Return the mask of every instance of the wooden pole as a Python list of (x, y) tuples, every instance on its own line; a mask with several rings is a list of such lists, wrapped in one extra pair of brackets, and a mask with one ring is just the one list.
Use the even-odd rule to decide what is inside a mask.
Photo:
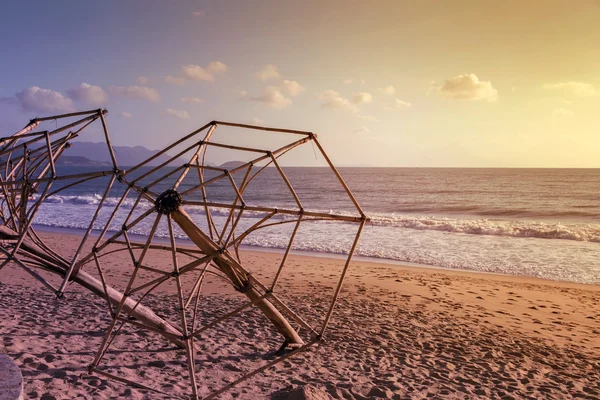
[(317, 146), (331, 169), (334, 173), (338, 180), (353, 203), (357, 210), (361, 215), (361, 217), (366, 218), (366, 216), (352, 193), (344, 180), (341, 175), (328, 156), (315, 136), (311, 137)]
[(288, 133), (295, 134), (304, 135), (308, 136), (313, 135), (311, 132), (295, 130), (275, 128), (264, 127), (260, 126), (244, 124), (235, 123), (222, 121), (213, 121), (212, 123), (214, 124), (226, 126), (243, 128), (257, 130), (272, 132), (283, 133)]
[(174, 143), (164, 148), (160, 151), (156, 153), (152, 156), (129, 170), (126, 171), (126, 174), (130, 174), (137, 170), (158, 157), (162, 155), (179, 144), (187, 140), (197, 134), (201, 132), (213, 124), (213, 122), (211, 122), (194, 131), (189, 134), (178, 140)]
[[(173, 340), (172, 335), (181, 337), (181, 332), (175, 328), (166, 321), (158, 316), (150, 309), (140, 304), (131, 315), (141, 322), (162, 331), (172, 336), (165, 336), (169, 341), (181, 348), (185, 348), (185, 343), (181, 340)], [(84, 271), (80, 271), (73, 279), (74, 282), (87, 289), (96, 295), (103, 298), (107, 296), (112, 304), (116, 306), (122, 302), (123, 298), (123, 294), (110, 286), (106, 286), (106, 292), (103, 283)], [(47, 261), (44, 269), (49, 272), (64, 277), (67, 270), (68, 266), (59, 264), (36, 245), (27, 241), (23, 241), (20, 248), (20, 253), (28, 254), (31, 253)], [(18, 234), (5, 226), (0, 226), (0, 238), (5, 239), (10, 239), (18, 237)], [(123, 303), (123, 312), (130, 312), (135, 305), (135, 301), (127, 297)]]
[(111, 179), (97, 208), (80, 243), (71, 262), (67, 271), (66, 271), (64, 279), (58, 291), (57, 295), (61, 296), (76, 266), (76, 263), (83, 248), (90, 234), (104, 204), (115, 180), (115, 174), (111, 178)]
[(244, 209), (248, 211), (255, 211), (272, 212), (276, 214), (296, 215), (294, 216), (303, 215), (306, 217), (311, 217), (328, 218), (339, 221), (356, 222), (360, 222), (364, 219), (361, 217), (342, 215), (338, 214), (296, 210), (277, 208), (243, 205), (245, 206), (226, 203), (222, 203), (199, 201), (188, 201), (184, 200), (182, 204), (186, 205), (190, 205), (214, 207), (230, 209), (237, 209), (239, 210)]
[(192, 392), (193, 398), (198, 398), (198, 393), (197, 383), (196, 379), (194, 358), (195, 358), (191, 337), (188, 333), (188, 327), (182, 287), (179, 267), (174, 233), (172, 219), (170, 215), (167, 215), (167, 222), (172, 253), (172, 259), (177, 290), (180, 312), (181, 328), (185, 342), (187, 355), (188, 371), (192, 387)]
[(118, 167), (116, 159), (109, 135), (104, 116), (104, 112), (99, 112), (99, 114), (101, 121), (105, 138), (107, 147), (111, 158), (111, 161), (113, 165), (114, 171), (118, 171)]
[[(221, 254), (213, 258), (213, 263), (233, 282), (237, 290), (242, 291), (252, 302), (256, 301), (256, 305), (274, 325), (279, 332), (284, 336), (288, 343), (300, 345), (304, 343), (296, 331), (276, 308), (266, 299), (261, 297), (262, 295), (250, 282), (247, 271), (241, 270), (239, 265), (235, 265), (229, 260)], [(195, 224), (186, 212), (181, 207), (177, 210), (172, 212), (171, 217), (190, 239), (206, 254), (216, 253), (220, 250), (216, 243), (207, 236)]]
[(357, 245), (363, 228), (366, 222), (365, 218), (361, 223), (358, 229), (347, 259), (345, 264), (337, 286), (330, 306), (320, 332), (321, 337), (324, 333), (331, 317), (343, 284), (344, 280)]

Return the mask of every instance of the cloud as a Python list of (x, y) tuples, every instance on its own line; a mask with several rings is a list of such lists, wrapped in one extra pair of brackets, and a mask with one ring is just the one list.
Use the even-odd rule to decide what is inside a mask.
[(227, 72), (228, 68), (224, 63), (218, 61), (214, 61), (210, 63), (209, 63), (207, 67), (207, 69), (210, 73), (215, 74)]
[(196, 17), (204, 17), (206, 14), (204, 10), (200, 10), (192, 12), (192, 15)]
[(354, 130), (353, 131), (354, 134), (358, 134), (358, 135), (362, 134), (366, 134), (370, 133), (370, 129), (369, 128), (365, 126), (362, 126)]
[(570, 110), (564, 108), (561, 108), (553, 110), (553, 115), (556, 116), (565, 117), (569, 117), (574, 116), (574, 112)]
[(14, 97), (7, 97), (3, 96), (1, 97), (0, 98), (0, 104), (17, 105), (17, 107), (20, 103), (18, 99)]
[(593, 85), (582, 82), (571, 81), (567, 82), (563, 82), (548, 84), (543, 85), (544, 89), (548, 90), (557, 91), (562, 91), (569, 92), (574, 95), (584, 97), (589, 97), (595, 95), (596, 91)]
[(179, 119), (188, 119), (191, 117), (190, 116), (187, 111), (179, 110), (168, 108), (160, 113), (162, 116), (178, 118)]
[(190, 104), (196, 104), (203, 103), (204, 101), (203, 99), (195, 97), (183, 97), (179, 100), (183, 103)]
[(145, 76), (139, 76), (137, 79), (137, 81), (139, 84), (144, 86), (148, 84), (150, 79)]
[(214, 81), (216, 75), (226, 72), (228, 68), (224, 63), (218, 61), (214, 61), (210, 63), (205, 67), (202, 67), (198, 65), (187, 65), (182, 68), (183, 73), (184, 77), (190, 80), (201, 81)]
[(497, 100), (498, 96), (498, 92), (492, 85), (490, 81), (480, 81), (478, 77), (475, 74), (474, 73), (459, 75), (440, 84), (433, 83), (433, 88), (444, 98), (459, 100), (470, 100), (474, 101), (485, 100), (492, 102)]
[(119, 112), (117, 115), (121, 118), (131, 118), (132, 116), (132, 114), (128, 112)]
[(164, 79), (165, 82), (171, 84), (178, 85), (180, 86), (184, 84), (185, 80), (184, 78), (180, 77), (176, 77), (171, 75), (167, 75)]
[(396, 98), (393, 103), (388, 103), (384, 106), (384, 110), (389, 111), (397, 109), (404, 110), (412, 107), (412, 103), (404, 101), (400, 99)]
[(155, 89), (143, 86), (111, 86), (108, 91), (113, 95), (122, 97), (130, 99), (139, 99), (148, 101), (153, 102), (160, 102), (160, 96), (157, 90)]
[(266, 65), (260, 70), (256, 73), (256, 78), (262, 82), (266, 82), (270, 80), (277, 80), (281, 79), (281, 75), (278, 71), (277, 66), (272, 64), (267, 64), (269, 65)]
[(396, 92), (396, 90), (394, 86), (391, 85), (381, 88), (378, 89), (381, 94), (390, 95), (390, 96), (395, 94)]
[(247, 101), (261, 102), (272, 108), (278, 109), (282, 109), (293, 103), (290, 97), (295, 97), (301, 94), (306, 89), (296, 81), (283, 79), (276, 66), (272, 64), (267, 64), (261, 70), (256, 73), (256, 78), (261, 81), (277, 81), (264, 89), (261, 95), (255, 96), (251, 96), (245, 91), (241, 91), (241, 99)]
[(342, 96), (337, 92), (333, 90), (327, 90), (316, 95), (321, 102), (321, 108), (334, 109), (342, 109), (354, 112), (358, 112), (358, 108), (354, 105), (346, 98)]
[(406, 109), (411, 107), (413, 105), (409, 102), (407, 102), (396, 98), (394, 104), (395, 107), (399, 109)]
[(188, 65), (183, 67), (183, 75), (188, 79), (198, 81), (214, 81), (213, 75), (209, 73), (206, 69), (201, 67), (197, 65)]
[(67, 90), (67, 92), (72, 99), (85, 103), (91, 106), (104, 106), (108, 102), (109, 96), (107, 92), (103, 90), (100, 86), (96, 86), (83, 82), (78, 87), (71, 89)]
[(279, 86), (279, 90), (283, 93), (289, 96), (293, 96), (293, 97), (297, 96), (305, 90), (306, 89), (302, 86), (296, 81), (287, 80), (283, 80)]
[(70, 112), (75, 110), (72, 100), (58, 92), (47, 89), (43, 89), (37, 86), (33, 86), (23, 90), (23, 91), (16, 93), (15, 96), (23, 110), (28, 111), (45, 113), (62, 112)]
[(372, 95), (370, 93), (364, 92), (358, 92), (353, 95), (351, 101), (355, 104), (367, 104), (372, 103), (373, 99)]
[(246, 91), (241, 91), (241, 100), (263, 103), (274, 109), (282, 109), (288, 106), (292, 103), (292, 100), (284, 95), (279, 88), (272, 86), (268, 86), (261, 95), (257, 96), (249, 96)]
[(367, 120), (365, 121), (375, 122), (379, 121), (378, 119), (372, 116), (366, 115), (358, 115), (357, 117), (360, 119)]

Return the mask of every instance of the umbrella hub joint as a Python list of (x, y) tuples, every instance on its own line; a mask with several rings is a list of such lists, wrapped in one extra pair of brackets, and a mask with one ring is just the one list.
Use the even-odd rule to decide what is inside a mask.
[(166, 215), (178, 210), (183, 200), (181, 194), (177, 191), (172, 189), (168, 189), (157, 197), (155, 204), (158, 213)]

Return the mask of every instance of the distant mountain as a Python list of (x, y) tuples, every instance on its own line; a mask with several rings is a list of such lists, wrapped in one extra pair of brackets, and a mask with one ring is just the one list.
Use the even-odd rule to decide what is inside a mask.
[[(72, 146), (64, 154), (73, 157), (83, 157), (89, 160), (104, 163), (104, 162), (111, 163), (110, 155), (105, 143), (100, 143), (79, 141), (71, 142)], [(136, 146), (132, 147), (126, 146), (113, 146), (118, 165), (121, 166), (134, 166), (144, 161), (155, 154), (160, 150), (150, 150), (142, 146)], [(166, 161), (171, 157), (167, 154), (163, 154), (155, 159), (147, 165), (152, 166), (156, 166)]]
[(108, 161), (99, 161), (91, 160), (85, 157), (81, 156), (74, 156), (62, 155), (57, 161), (56, 165), (61, 166), (110, 166), (113, 164)]
[(238, 167), (242, 165), (246, 164), (246, 162), (238, 161), (229, 161), (227, 162), (222, 164), (217, 167), (230, 170)]

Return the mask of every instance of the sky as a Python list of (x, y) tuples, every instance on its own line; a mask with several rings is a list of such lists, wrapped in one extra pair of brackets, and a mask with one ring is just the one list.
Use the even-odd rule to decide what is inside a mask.
[[(117, 145), (141, 145), (156, 150), (213, 119), (310, 131), (315, 132), (335, 163), (341, 166), (416, 167), (600, 167), (600, 0), (459, 1), (321, 1), (119, 1), (81, 2), (56, 0), (51, 2), (6, 2), (0, 15), (0, 133), (6, 137), (25, 125), (30, 118), (71, 111), (106, 107), (112, 140)], [(313, 160), (303, 152), (291, 159), (294, 165), (312, 165)], [(95, 130), (81, 140), (101, 141), (101, 131)]]

